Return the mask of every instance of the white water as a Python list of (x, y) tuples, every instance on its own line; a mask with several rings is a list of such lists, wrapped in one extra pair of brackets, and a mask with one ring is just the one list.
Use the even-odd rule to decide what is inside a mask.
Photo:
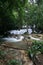
[[(21, 29), (19, 30), (13, 30), (9, 31), (12, 35), (12, 33), (15, 34), (23, 34), (27, 32), (27, 29)], [(31, 34), (32, 33), (32, 29), (28, 29), (28, 34)]]
[[(14, 38), (13, 37), (11, 38), (6, 38), (8, 37), (5, 38), (1, 38), (5, 41), (12, 42), (19, 42), (23, 40), (24, 38), (24, 36), (19, 36), (19, 39), (18, 37)], [(35, 38), (30, 35), (29, 34), (30, 39), (34, 40), (38, 40), (37, 41), (41, 39), (37, 38)]]
[(30, 39), (37, 40), (41, 40), (39, 38), (35, 38), (30, 35), (29, 34)]
[(10, 42), (19, 42), (23, 40), (25, 38), (22, 36), (20, 36), (18, 40), (17, 36), (16, 38), (9, 38), (5, 37), (7, 38), (1, 38), (4, 40)]

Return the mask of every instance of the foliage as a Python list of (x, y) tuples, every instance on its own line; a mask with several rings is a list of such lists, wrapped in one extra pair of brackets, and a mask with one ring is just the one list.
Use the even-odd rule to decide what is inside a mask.
[(23, 65), (21, 64), (20, 63), (18, 60), (10, 60), (8, 63), (8, 65)]
[(5, 57), (5, 52), (2, 50), (0, 50), (0, 59), (4, 59)]
[[(9, 30), (15, 29), (19, 29), (22, 28), (22, 25), (32, 25), (33, 27), (34, 23), (36, 25), (36, 29), (40, 31), (40, 29), (43, 33), (43, 0), (36, 0), (36, 3), (31, 4), (27, 1), (29, 0), (0, 0), (0, 34), (1, 34)], [(26, 13), (26, 11), (27, 11), (27, 12)]]
[(26, 6), (27, 0), (0, 0), (0, 34), (2, 31), (2, 33), (9, 30), (14, 29), (22, 28), (21, 27), (23, 22), (24, 12), (24, 7)]
[(35, 41), (31, 44), (33, 45), (29, 48), (31, 49), (28, 49), (28, 55), (31, 57), (29, 58), (34, 58), (36, 54), (40, 52), (41, 53), (43, 54), (43, 41)]
[(34, 4), (32, 4), (28, 3), (26, 7), (27, 12), (25, 14), (25, 20), (28, 24), (29, 25), (33, 25), (35, 22), (36, 18), (36, 14), (37, 6)]
[(37, 32), (38, 31), (42, 31), (43, 33), (43, 0), (42, 1), (40, 0), (39, 4), (40, 2), (39, 6), (37, 2), (37, 4), (32, 4), (28, 3), (26, 7), (27, 12), (25, 14), (25, 20), (28, 25), (32, 25), (32, 27), (35, 23), (36, 27)]
[(38, 5), (39, 7), (41, 3), (42, 5), (43, 0), (36, 0), (36, 2)]

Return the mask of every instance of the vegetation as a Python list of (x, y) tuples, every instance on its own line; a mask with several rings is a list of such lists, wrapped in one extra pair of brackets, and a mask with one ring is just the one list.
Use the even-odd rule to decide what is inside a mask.
[(32, 60), (38, 52), (39, 53), (43, 54), (43, 41), (35, 41), (31, 44), (33, 45), (29, 48), (31, 49), (28, 49), (28, 54)]
[[(27, 1), (29, 0), (2, 0), (4, 1), (0, 0), (0, 34), (2, 34), (7, 31), (10, 30), (14, 29), (18, 29), (22, 28), (22, 25), (27, 25), (28, 28), (28, 24), (29, 25), (33, 26), (35, 23), (36, 27), (37, 32), (38, 31), (42, 31), (43, 33), (43, 0), (37, 0), (35, 1), (37, 2), (32, 4)], [(5, 26), (5, 24), (6, 24), (6, 25)]]
[(0, 59), (3, 59), (4, 61), (5, 56), (5, 52), (1, 50), (0, 51)]
[(23, 65), (21, 64), (20, 63), (18, 60), (10, 60), (8, 63), (8, 65)]
[(18, 60), (14, 59), (9, 60), (5, 60), (7, 59), (6, 56), (6, 52), (4, 50), (0, 50), (0, 61), (1, 59), (3, 63), (4, 62), (5, 65), (22, 65), (22, 62)]
[(24, 8), (27, 1), (27, 0), (24, 1), (24, 0), (23, 1), (19, 0), (20, 1), (16, 0), (2, 0), (4, 1), (0, 0), (0, 34), (4, 33), (4, 32), (12, 29), (16, 29), (21, 28), (23, 22), (24, 12)]
[(27, 12), (25, 14), (25, 20), (27, 24), (32, 26), (32, 28), (35, 23), (36, 27), (37, 28), (35, 28), (37, 32), (42, 31), (43, 33), (43, 28), (42, 30), (43, 26), (43, 0), (37, 0), (36, 4), (34, 3), (32, 4), (28, 3), (26, 7)]

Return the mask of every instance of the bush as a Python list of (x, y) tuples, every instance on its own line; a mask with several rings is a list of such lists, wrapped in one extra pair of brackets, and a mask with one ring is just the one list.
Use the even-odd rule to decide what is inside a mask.
[(28, 49), (28, 55), (29, 55), (32, 60), (38, 52), (39, 53), (43, 54), (43, 41), (35, 41), (31, 44), (33, 45)]

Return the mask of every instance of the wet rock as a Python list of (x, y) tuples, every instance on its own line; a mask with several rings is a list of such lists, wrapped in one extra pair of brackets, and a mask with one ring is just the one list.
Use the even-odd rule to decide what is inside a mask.
[(43, 54), (40, 54), (36, 55), (36, 56), (34, 60), (35, 64), (38, 65), (43, 65)]

